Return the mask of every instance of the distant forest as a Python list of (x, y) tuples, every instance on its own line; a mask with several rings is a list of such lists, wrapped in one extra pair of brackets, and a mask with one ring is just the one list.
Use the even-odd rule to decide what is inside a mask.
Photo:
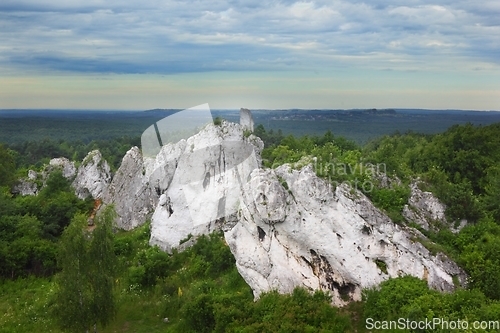
[[(296, 136), (309, 135), (321, 135), (328, 131), (337, 136), (342, 136), (359, 144), (363, 144), (380, 136), (397, 132), (404, 133), (409, 131), (427, 134), (443, 132), (452, 125), (470, 123), (476, 125), (487, 125), (500, 121), (500, 112), (486, 112), (451, 110), (444, 111), (432, 110), (371, 109), (367, 110), (252, 110), (256, 125), (261, 124), (268, 130), (281, 131), (286, 135), (291, 134)], [(145, 111), (111, 111), (55, 110), (0, 110), (0, 142), (7, 145), (49, 139), (57, 142), (61, 140), (69, 143), (80, 142), (87, 145), (94, 140), (106, 140), (127, 137), (138, 137), (151, 125), (159, 120), (181, 110), (163, 110), (158, 109)], [(235, 122), (239, 122), (239, 110), (212, 110), (213, 117), (220, 117)]]

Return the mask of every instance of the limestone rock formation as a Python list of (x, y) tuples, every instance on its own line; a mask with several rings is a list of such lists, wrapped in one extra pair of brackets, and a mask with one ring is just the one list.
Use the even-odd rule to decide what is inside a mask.
[(74, 162), (71, 161), (66, 158), (62, 157), (63, 158), (55, 158), (50, 160), (47, 171), (49, 174), (51, 170), (55, 168), (60, 168), (62, 171), (63, 176), (68, 179), (70, 179), (74, 177), (76, 173), (76, 168)]
[[(155, 157), (143, 156), (137, 146), (130, 149), (123, 158), (122, 164), (111, 181), (110, 167), (98, 151), (90, 152), (77, 170), (74, 163), (64, 158), (52, 159), (45, 171), (39, 174), (32, 171), (17, 187), (20, 194), (37, 194), (36, 181), (44, 181), (53, 169), (60, 168), (66, 178), (73, 180), (72, 184), (80, 199), (90, 195), (96, 199), (96, 210), (102, 200), (103, 206), (113, 204), (117, 213), (117, 226), (128, 231), (151, 218), (151, 244), (158, 245), (167, 251), (188, 246), (199, 235), (221, 230), (236, 260), (237, 269), (252, 289), (257, 299), (261, 293), (272, 290), (288, 294), (296, 287), (328, 291), (333, 297), (333, 303), (341, 306), (352, 300), (360, 300), (362, 289), (372, 287), (391, 277), (410, 275), (425, 279), (432, 288), (443, 291), (452, 291), (457, 284), (465, 285), (467, 277), (464, 271), (442, 253), (432, 253), (422, 245), (422, 241), (429, 242), (424, 235), (412, 228), (395, 224), (360, 192), (343, 183), (335, 187), (315, 174), (311, 163), (315, 160), (305, 158), (293, 166), (284, 165), (274, 169), (261, 169), (262, 140), (247, 132), (253, 130), (253, 120), (249, 110), (241, 109), (240, 125), (224, 121), (219, 125), (209, 124), (190, 137), (161, 147)], [(445, 222), (444, 207), (430, 192), (422, 192), (414, 181), (411, 185), (411, 195), (403, 216), (429, 230), (437, 221)], [(379, 178), (380, 185), (389, 187), (402, 185), (398, 179), (390, 179), (382, 173)]]
[(407, 204), (403, 210), (403, 215), (407, 221), (415, 223), (421, 226), (424, 230), (437, 229), (432, 227), (437, 223), (445, 224), (446, 222), (445, 212), (446, 208), (444, 204), (439, 201), (431, 192), (423, 192), (418, 186), (419, 181), (415, 180), (410, 184), (411, 194)]
[(88, 153), (77, 170), (75, 179), (72, 183), (73, 188), (75, 189), (75, 193), (80, 199), (84, 199), (90, 195), (92, 198), (97, 199), (102, 197), (103, 193), (107, 188), (111, 180), (110, 168), (106, 160), (104, 160), (99, 150), (95, 150)]
[(133, 147), (127, 152), (122, 161), (121, 165), (107, 189), (102, 196), (103, 206), (113, 204), (118, 217), (116, 222), (118, 227), (127, 230), (132, 229), (144, 223), (151, 212), (153, 208), (151, 189), (149, 185), (148, 179), (145, 175), (142, 156), (139, 148)]
[(249, 110), (245, 108), (241, 108), (240, 111), (240, 125), (244, 127), (243, 128), (252, 132), (254, 131), (254, 122), (253, 117), (250, 110)]
[(343, 184), (334, 189), (325, 181), (317, 177), (309, 165), (298, 171), (286, 165), (274, 170), (255, 169), (242, 194), (238, 223), (224, 235), (236, 259), (237, 268), (257, 297), (263, 292), (275, 289), (285, 294), (299, 286), (314, 290), (320, 289), (331, 292), (335, 305), (342, 305), (351, 300), (360, 300), (362, 288), (373, 287), (392, 276), (412, 275), (427, 280), (429, 285), (435, 289), (448, 291), (455, 289), (454, 278), (464, 284), (467, 276), (457, 265), (442, 254), (434, 256), (417, 240), (426, 238), (416, 230), (396, 225), (361, 193)]
[[(335, 188), (326, 181), (316, 176), (310, 163), (305, 160), (301, 166), (284, 165), (274, 170), (261, 168), (262, 140), (247, 133), (252, 121), (245, 119), (247, 112), (242, 110), (241, 125), (224, 121), (220, 125), (210, 124), (191, 137), (163, 146), (155, 157), (143, 156), (137, 146), (127, 152), (118, 171), (102, 197), (104, 205), (114, 204), (118, 217), (117, 223), (120, 228), (131, 229), (143, 223), (151, 216), (151, 233), (150, 244), (159, 246), (166, 251), (187, 246), (199, 235), (222, 230), (235, 259), (238, 270), (258, 298), (262, 292), (275, 289), (284, 293), (291, 292), (296, 286), (331, 292), (335, 305), (343, 305), (352, 300), (360, 300), (362, 288), (372, 287), (391, 277), (410, 275), (425, 279), (432, 288), (445, 291), (453, 290), (456, 284), (466, 284), (466, 275), (458, 266), (443, 254), (432, 254), (421, 243), (426, 237), (415, 229), (395, 224), (360, 192), (343, 183)], [(416, 194), (410, 204), (429, 210), (427, 194)], [(430, 213), (430, 217), (441, 216), (437, 205)]]
[(38, 191), (38, 187), (35, 181), (37, 179), (33, 180), (28, 178), (29, 179), (19, 179), (12, 189), (13, 194), (25, 196), (30, 195), (32, 196), (37, 195)]
[(38, 173), (33, 170), (29, 170), (28, 173), (27, 178), (22, 178), (18, 180), (17, 184), (13, 187), (12, 192), (16, 194), (24, 196), (29, 195), (37, 195), (40, 189), (37, 181), (41, 184), (41, 188), (45, 187), (45, 183), (51, 173), (56, 170), (61, 170), (63, 176), (68, 179), (72, 180), (76, 173), (75, 163), (71, 161), (66, 158), (55, 158), (50, 160), (48, 165), (45, 165), (43, 171)]
[(174, 247), (178, 247), (183, 239), (187, 238), (189, 234), (196, 236), (209, 233), (221, 228), (223, 224), (230, 220), (236, 221), (234, 216), (239, 206), (239, 196), (243, 185), (252, 171), (260, 166), (260, 152), (263, 147), (262, 140), (252, 135), (245, 137), (243, 127), (237, 124), (224, 121), (219, 125), (209, 124), (197, 134), (174, 145), (164, 146), (154, 162), (148, 162), (148, 172), (150, 176), (151, 183), (155, 188), (156, 193), (159, 197), (159, 201), (152, 218), (151, 228), (152, 232), (150, 244), (158, 245), (168, 251)]

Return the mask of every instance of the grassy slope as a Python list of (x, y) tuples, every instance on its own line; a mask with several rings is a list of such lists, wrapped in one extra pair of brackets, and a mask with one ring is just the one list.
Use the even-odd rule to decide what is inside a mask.
[[(262, 297), (260, 301), (254, 303), (252, 291), (239, 274), (227, 246), (220, 235), (215, 234), (200, 241), (192, 248), (181, 253), (167, 255), (147, 244), (149, 229), (145, 226), (133, 231), (119, 233), (116, 238), (116, 249), (119, 254), (120, 274), (116, 281), (116, 294), (118, 302), (118, 311), (115, 319), (108, 327), (99, 328), (99, 332), (200, 332), (200, 327), (210, 326), (215, 332), (299, 332), (308, 331), (312, 332), (349, 331), (352, 326), (349, 317), (360, 318), (359, 308), (338, 311), (330, 306), (326, 297), (321, 294), (311, 295), (298, 290), (292, 297), (271, 293)], [(32, 277), (13, 281), (4, 281), (0, 286), (0, 332), (60, 332), (52, 312), (52, 300), (56, 286), (51, 279)], [(137, 271), (145, 273), (137, 267), (146, 267), (146, 273), (141, 275)], [(207, 317), (206, 308), (211, 309)], [(166, 324), (163, 318), (170, 318)], [(227, 258), (232, 260), (228, 265)]]

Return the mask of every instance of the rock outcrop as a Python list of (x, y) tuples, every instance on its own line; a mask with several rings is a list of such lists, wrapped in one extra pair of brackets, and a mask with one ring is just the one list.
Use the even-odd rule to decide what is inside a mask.
[(325, 181), (317, 177), (309, 165), (298, 171), (286, 165), (274, 170), (255, 170), (243, 191), (238, 224), (225, 233), (226, 240), (235, 256), (238, 270), (253, 290), (256, 298), (264, 291), (277, 290), (286, 294), (298, 286), (314, 290), (320, 289), (331, 292), (335, 305), (342, 305), (351, 300), (360, 300), (362, 289), (375, 286), (391, 277), (410, 275), (426, 279), (429, 285), (438, 290), (449, 291), (455, 288), (454, 279), (464, 285), (467, 276), (457, 265), (442, 254), (434, 256), (417, 240), (426, 238), (416, 230), (396, 225), (361, 193), (343, 184), (334, 189)]
[(103, 158), (99, 150), (95, 150), (88, 153), (77, 170), (75, 179), (72, 183), (73, 188), (75, 189), (75, 193), (80, 199), (84, 199), (90, 195), (92, 198), (96, 199), (101, 198), (111, 181), (111, 176), (109, 164)]
[(186, 140), (182, 140), (176, 144), (164, 146), (154, 162), (146, 163), (155, 167), (147, 167), (150, 181), (159, 197), (159, 201), (152, 218), (151, 231), (152, 229), (151, 243), (159, 246), (168, 251), (172, 248), (180, 245), (181, 241), (187, 238), (190, 234), (195, 236), (212, 232), (221, 228), (223, 224), (230, 220), (236, 221), (235, 216), (239, 206), (239, 197), (243, 186), (252, 171), (260, 166), (260, 152), (263, 147), (262, 140), (252, 135), (245, 137), (243, 127), (237, 124), (224, 121), (219, 125), (210, 124), (197, 134)]
[(38, 194), (39, 190), (45, 186), (45, 183), (51, 173), (56, 170), (60, 170), (65, 178), (71, 180), (75, 177), (76, 171), (75, 163), (66, 158), (62, 157), (63, 158), (54, 158), (50, 160), (48, 165), (45, 165), (43, 170), (38, 173), (33, 170), (29, 170), (26, 178), (19, 179), (17, 183), (12, 189), (12, 193), (24, 196), (29, 195), (33, 196)]
[(111, 174), (109, 165), (98, 150), (94, 150), (85, 157), (77, 169), (75, 163), (66, 158), (55, 158), (50, 160), (49, 164), (44, 167), (43, 171), (38, 173), (29, 169), (27, 178), (20, 179), (18, 183), (13, 189), (13, 193), (23, 195), (37, 195), (39, 190), (37, 183), (41, 183), (43, 188), (47, 179), (54, 170), (61, 170), (63, 177), (72, 182), (71, 186), (75, 189), (75, 193), (81, 200), (89, 196), (95, 199), (101, 198), (102, 195), (111, 181)]
[(47, 171), (49, 174), (52, 169), (57, 168), (61, 169), (62, 173), (62, 174), (65, 178), (70, 179), (74, 177), (76, 173), (76, 170), (75, 163), (66, 158), (62, 157), (63, 158), (55, 158), (50, 160), (49, 165)]
[(103, 206), (113, 204), (118, 217), (116, 222), (118, 227), (127, 230), (132, 229), (144, 223), (152, 211), (153, 207), (153, 200), (151, 190), (148, 179), (145, 174), (142, 155), (138, 147), (132, 147), (123, 158), (121, 165), (110, 184), (102, 196)]
[(252, 132), (254, 131), (254, 122), (253, 117), (250, 110), (249, 110), (245, 108), (241, 108), (240, 111), (240, 125), (246, 130), (248, 130)]
[(13, 194), (25, 196), (29, 195), (32, 196), (37, 195), (38, 191), (38, 187), (35, 181), (28, 178), (29, 179), (19, 179), (17, 183), (13, 186), (12, 191)]
[(360, 300), (362, 288), (372, 287), (391, 277), (410, 275), (425, 279), (432, 288), (444, 291), (453, 290), (457, 284), (466, 285), (466, 273), (442, 253), (432, 253), (423, 246), (420, 241), (430, 242), (416, 229), (395, 224), (360, 192), (343, 183), (334, 188), (326, 181), (317, 177), (309, 164), (297, 171), (287, 164), (274, 170), (260, 168), (261, 141), (252, 135), (247, 137), (246, 121), (241, 121), (241, 125), (224, 122), (219, 126), (209, 125), (191, 138), (163, 146), (156, 159), (145, 159), (145, 177), (149, 182), (155, 208), (152, 218), (150, 243), (169, 251), (173, 248), (185, 247), (197, 236), (221, 229), (233, 254), (240, 273), (253, 290), (256, 298), (264, 291), (276, 290), (285, 293), (298, 287), (331, 292), (335, 305), (343, 305), (352, 300)]
[[(150, 244), (159, 246), (166, 251), (187, 246), (199, 236), (221, 229), (235, 258), (238, 270), (258, 298), (262, 292), (274, 290), (285, 293), (291, 292), (295, 287), (303, 287), (313, 290), (323, 290), (331, 293), (334, 304), (341, 306), (352, 300), (360, 300), (362, 288), (372, 287), (391, 277), (410, 275), (425, 279), (432, 288), (444, 291), (454, 290), (456, 284), (465, 285), (467, 276), (459, 267), (442, 253), (432, 253), (423, 246), (421, 241), (430, 242), (416, 229), (395, 224), (360, 192), (343, 183), (334, 189), (331, 184), (316, 176), (310, 163), (305, 160), (294, 168), (284, 165), (274, 170), (261, 168), (262, 140), (248, 133), (253, 125), (250, 113), (242, 110), (241, 124), (226, 122), (206, 125), (195, 135), (160, 147), (156, 156), (143, 156), (137, 147), (132, 148), (125, 156), (119, 169), (107, 189), (101, 190), (103, 205), (114, 204), (118, 216), (117, 223), (120, 228), (131, 229), (151, 218), (151, 233)], [(415, 186), (410, 204), (430, 212), (429, 218), (440, 217), (440, 207), (427, 204), (430, 197), (424, 192), (418, 194)], [(85, 170), (94, 170), (98, 160), (92, 160)]]
[(410, 185), (411, 192), (408, 204), (404, 206), (403, 212), (403, 216), (408, 222), (412, 222), (420, 226), (425, 230), (436, 229), (436, 224), (443, 224), (447, 223), (445, 215), (446, 206), (438, 200), (431, 192), (423, 191), (418, 187), (419, 182), (415, 179)]

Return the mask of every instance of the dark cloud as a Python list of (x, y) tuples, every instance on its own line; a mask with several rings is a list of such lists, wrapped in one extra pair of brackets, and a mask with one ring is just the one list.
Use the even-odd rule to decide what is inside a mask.
[(78, 1), (46, 0), (43, 5), (34, 0), (5, 0), (0, 5), (0, 71), (7, 68), (77, 72), (114, 73), (174, 73), (225, 70), (286, 70), (291, 68), (313, 70), (344, 64), (353, 64), (377, 69), (412, 70), (417, 66), (440, 68), (448, 66), (477, 68), (479, 62), (496, 66), (500, 65), (498, 50), (500, 46), (500, 3), (496, 0), (475, 1), (379, 0), (368, 3), (361, 1), (325, 1), (307, 2), (285, 1), (258, 2), (246, 0), (220, 1), (164, 1), (156, 0), (106, 1), (96, 0)]

